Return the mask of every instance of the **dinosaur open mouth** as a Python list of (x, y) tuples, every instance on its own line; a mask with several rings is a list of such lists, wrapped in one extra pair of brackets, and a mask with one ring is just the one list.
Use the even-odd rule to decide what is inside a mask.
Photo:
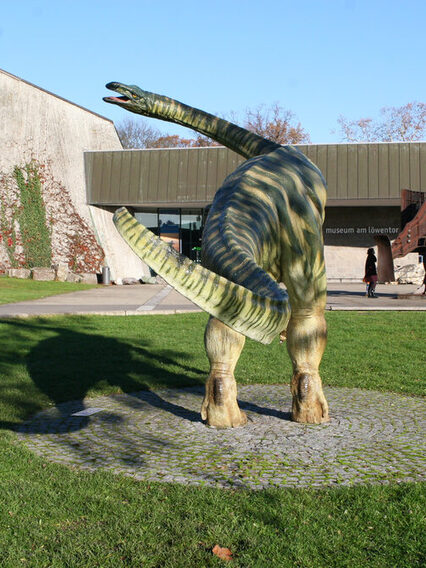
[[(124, 95), (120, 96), (113, 96), (105, 97), (102, 99), (106, 102), (114, 103), (116, 104), (125, 103), (129, 101), (129, 97), (128, 97)], [(120, 90), (120, 83), (115, 82), (111, 82), (107, 84), (106, 83), (106, 88), (110, 90), (115, 91)]]
[(110, 97), (105, 97), (102, 99), (106, 102), (114, 102), (119, 103), (128, 102), (130, 99), (128, 97), (124, 96), (117, 97), (113, 96), (108, 96)]

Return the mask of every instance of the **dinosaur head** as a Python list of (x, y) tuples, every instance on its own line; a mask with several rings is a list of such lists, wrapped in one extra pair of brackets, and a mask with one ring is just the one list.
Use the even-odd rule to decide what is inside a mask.
[(120, 94), (122, 96), (116, 96), (104, 97), (103, 100), (108, 103), (120, 106), (132, 112), (146, 116), (152, 116), (152, 111), (154, 104), (155, 94), (145, 91), (134, 85), (127, 85), (117, 82), (110, 82), (105, 86), (110, 90), (114, 91)]

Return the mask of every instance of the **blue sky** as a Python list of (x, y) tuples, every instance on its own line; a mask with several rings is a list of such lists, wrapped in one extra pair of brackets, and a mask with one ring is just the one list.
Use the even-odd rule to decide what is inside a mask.
[[(136, 116), (103, 102), (102, 97), (110, 93), (103, 86), (113, 80), (138, 85), (144, 89), (166, 95), (215, 114), (243, 113), (245, 109), (276, 102), (295, 113), (314, 143), (338, 142), (337, 119), (340, 114), (352, 119), (377, 116), (383, 106), (400, 106), (412, 101), (426, 102), (425, 43), (426, 0), (303, 0), (297, 1), (183, 0), (114, 0), (21, 0), (13, 2), (0, 0), (0, 68), (117, 122)], [(189, 132), (179, 127), (157, 121), (151, 121), (163, 131), (188, 136)]]

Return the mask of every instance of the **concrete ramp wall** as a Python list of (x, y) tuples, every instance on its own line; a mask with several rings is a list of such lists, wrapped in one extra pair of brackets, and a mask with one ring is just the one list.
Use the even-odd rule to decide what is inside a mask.
[(130, 276), (139, 277), (146, 272), (147, 268), (122, 240), (112, 223), (112, 213), (87, 206), (84, 169), (84, 151), (111, 150), (118, 150), (122, 148), (113, 122), (1, 70), (0, 69), (0, 139), (2, 150), (0, 154), (0, 173), (9, 174), (16, 165), (22, 165), (34, 159), (42, 163), (49, 162), (51, 171), (55, 179), (66, 188), (79, 215), (93, 228), (106, 255), (105, 263), (110, 266), (113, 279)]

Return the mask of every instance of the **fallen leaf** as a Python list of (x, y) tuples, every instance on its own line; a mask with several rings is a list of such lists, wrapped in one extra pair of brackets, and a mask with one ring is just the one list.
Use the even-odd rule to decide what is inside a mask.
[(229, 548), (220, 547), (220, 546), (216, 544), (212, 550), (212, 553), (218, 557), (223, 560), (228, 561), (232, 560), (232, 553)]

